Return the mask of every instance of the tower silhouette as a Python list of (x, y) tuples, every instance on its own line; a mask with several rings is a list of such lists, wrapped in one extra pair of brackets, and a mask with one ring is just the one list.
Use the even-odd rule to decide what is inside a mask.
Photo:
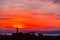
[(19, 35), (18, 30), (18, 25), (16, 28), (16, 40), (19, 40), (19, 36), (17, 35)]
[(17, 25), (16, 32), (18, 36), (18, 27)]

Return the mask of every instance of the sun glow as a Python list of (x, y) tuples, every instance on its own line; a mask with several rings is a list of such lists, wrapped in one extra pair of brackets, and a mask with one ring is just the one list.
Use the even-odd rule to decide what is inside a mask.
[(14, 29), (15, 28), (19, 27), (17, 28), (23, 28), (25, 27), (21, 24), (17, 24), (19, 25), (13, 25)]

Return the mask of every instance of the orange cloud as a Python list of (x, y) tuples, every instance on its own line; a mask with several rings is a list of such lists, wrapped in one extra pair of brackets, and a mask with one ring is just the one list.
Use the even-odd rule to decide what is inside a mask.
[[(7, 19), (7, 20), (0, 20), (0, 26), (3, 26), (4, 28), (13, 28), (14, 29), (14, 26), (13, 25), (17, 25), (18, 24), (18, 25), (24, 25), (24, 27), (23, 28), (20, 28), (21, 30), (27, 29), (27, 30), (29, 29), (29, 30), (56, 30), (56, 28), (50, 28), (50, 26), (54, 26), (57, 27), (57, 30), (60, 27), (60, 19), (59, 20), (56, 20), (56, 18), (57, 16), (53, 15), (53, 14), (39, 14), (37, 15), (37, 13), (35, 11), (32, 11), (32, 10), (21, 10), (20, 12), (15, 11), (15, 12), (10, 11), (6, 12), (7, 15), (9, 13), (10, 15), (5, 17), (9, 17), (10, 19)], [(11, 14), (10, 13), (11, 13)], [(18, 13), (18, 14), (17, 13)], [(16, 15), (17, 14), (17, 15)]]

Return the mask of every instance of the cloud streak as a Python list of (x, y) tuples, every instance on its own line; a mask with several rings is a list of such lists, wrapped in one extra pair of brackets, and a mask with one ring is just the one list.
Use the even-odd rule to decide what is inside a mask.
[(9, 20), (11, 18), (0, 18), (0, 20)]
[[(24, 9), (27, 9), (34, 10), (40, 13), (42, 12), (47, 13), (60, 13), (60, 5), (54, 4), (53, 3), (53, 2), (58, 3), (60, 1), (58, 0), (36, 0), (31, 2), (27, 0), (22, 0), (24, 1), (19, 0), (15, 0), (11, 1), (13, 0), (8, 0), (4, 1), (2, 0), (2, 2), (0, 4), (1, 8), (0, 9), (1, 10), (5, 9), (3, 10), (10, 9), (12, 10), (12, 8), (15, 9), (17, 8), (22, 9), (20, 8)], [(4, 8), (4, 6), (5, 6), (5, 7)]]

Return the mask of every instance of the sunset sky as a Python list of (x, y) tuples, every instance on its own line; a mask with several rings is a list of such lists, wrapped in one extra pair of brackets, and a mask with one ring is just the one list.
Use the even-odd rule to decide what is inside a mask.
[(0, 0), (0, 29), (4, 29), (2, 30), (7, 29), (14, 29), (18, 26), (19, 29), (22, 30), (60, 30), (60, 0)]

